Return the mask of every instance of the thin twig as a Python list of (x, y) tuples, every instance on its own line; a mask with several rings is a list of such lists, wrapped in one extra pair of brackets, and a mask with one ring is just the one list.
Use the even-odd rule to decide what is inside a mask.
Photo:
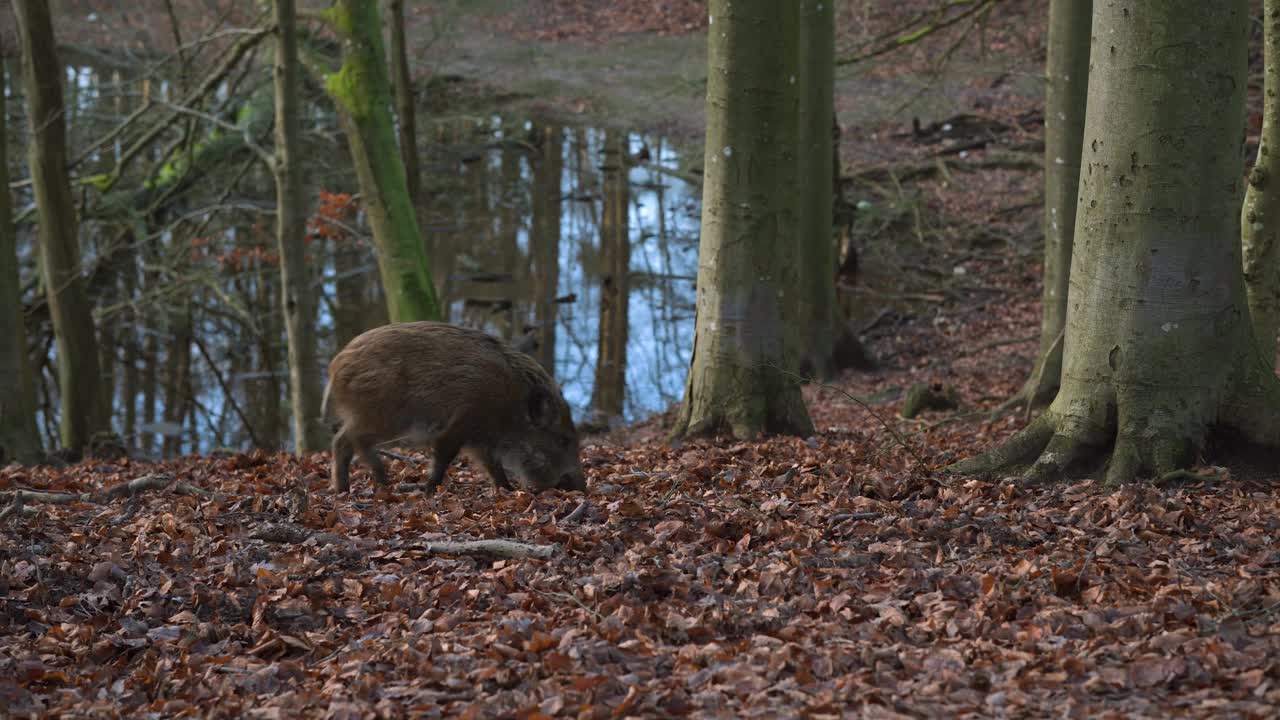
[(570, 524), (577, 521), (585, 512), (588, 506), (588, 501), (582, 500), (573, 511), (557, 522), (560, 525)]
[(878, 519), (885, 514), (881, 512), (860, 512), (856, 513), (842, 513), (833, 515), (829, 518), (828, 523), (837, 524), (849, 520), (871, 520)]

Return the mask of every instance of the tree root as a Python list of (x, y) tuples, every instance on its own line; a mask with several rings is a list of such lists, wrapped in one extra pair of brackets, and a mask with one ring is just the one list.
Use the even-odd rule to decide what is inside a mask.
[(1062, 353), (1064, 334), (1060, 331), (1046, 351), (1041, 353), (1037, 358), (1031, 375), (1019, 390), (990, 413), (989, 420), (994, 420), (1002, 417), (1011, 410), (1020, 406), (1024, 407), (1024, 422), (1030, 422), (1032, 408), (1049, 404), (1057, 393), (1059, 382), (1059, 377), (1047, 377), (1046, 368), (1052, 365), (1060, 369), (1062, 361)]
[(1027, 464), (1037, 457), (1053, 435), (1054, 429), (1046, 415), (1042, 415), (1003, 444), (985, 453), (955, 463), (948, 467), (948, 471), (961, 474), (990, 475), (1014, 467)]
[(1050, 409), (1004, 443), (984, 453), (949, 466), (948, 472), (986, 476), (1007, 472), (1016, 473), (1021, 484), (1035, 486), (1061, 480), (1074, 469), (1081, 467), (1105, 454), (1105, 439), (1114, 438), (1103, 476), (1105, 486), (1114, 487), (1142, 476), (1155, 478), (1159, 481), (1183, 479), (1195, 455), (1196, 439), (1185, 434), (1186, 428), (1152, 427), (1147, 419), (1136, 423), (1120, 421), (1121, 429), (1116, 429), (1116, 421), (1088, 420), (1056, 414)]

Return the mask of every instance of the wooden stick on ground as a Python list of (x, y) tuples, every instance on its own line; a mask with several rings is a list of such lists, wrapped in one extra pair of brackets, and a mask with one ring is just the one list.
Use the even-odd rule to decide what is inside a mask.
[(123, 497), (132, 497), (145, 492), (171, 488), (175, 493), (207, 499), (222, 499), (223, 495), (183, 482), (176, 482), (172, 475), (164, 472), (147, 475), (98, 491), (82, 493), (66, 493), (21, 489), (0, 493), (0, 498), (9, 496), (11, 504), (7, 510), (0, 514), (0, 520), (22, 511), (22, 506), (33, 502), (62, 505), (83, 502), (97, 504), (105, 504)]
[(507, 540), (489, 539), (489, 540), (429, 542), (419, 548), (430, 554), (437, 555), (489, 556), (505, 559), (523, 559), (527, 558), (548, 559), (559, 552), (559, 545), (536, 545)]

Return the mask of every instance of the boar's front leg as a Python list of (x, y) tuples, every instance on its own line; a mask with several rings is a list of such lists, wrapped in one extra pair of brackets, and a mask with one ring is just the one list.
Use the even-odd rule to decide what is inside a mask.
[(494, 481), (496, 487), (510, 491), (514, 489), (503, 467), (491, 451), (485, 450), (475, 451), (474, 456), (484, 468)]
[(358, 441), (351, 444), (356, 446), (356, 451), (360, 455), (360, 459), (365, 461), (365, 465), (369, 465), (369, 469), (374, 471), (374, 478), (383, 487), (387, 482), (387, 469), (383, 464), (383, 460), (378, 455), (378, 448), (374, 447), (374, 443), (368, 442), (365, 437), (363, 442)]

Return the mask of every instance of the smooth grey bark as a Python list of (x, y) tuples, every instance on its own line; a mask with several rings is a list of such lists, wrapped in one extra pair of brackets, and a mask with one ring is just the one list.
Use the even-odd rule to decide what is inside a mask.
[(60, 407), (60, 440), (64, 447), (76, 453), (86, 449), (94, 432), (109, 430), (109, 416), (102, 385), (94, 323), (81, 271), (77, 216), (67, 169), (69, 163), (62, 90), (62, 65), (57, 56), (49, 4), (41, 0), (14, 0), (13, 4), (23, 49), (23, 74), (30, 132), (29, 161), (38, 212), (40, 255), (43, 284), (55, 333)]
[(1069, 287), (1061, 390), (1043, 415), (1004, 445), (954, 467), (957, 471), (986, 473), (1033, 463), (1023, 476), (1026, 481), (1049, 481), (1110, 451), (1105, 477), (1111, 485), (1144, 474), (1166, 475), (1188, 466), (1212, 429), (1226, 426), (1261, 444), (1280, 445), (1280, 382), (1257, 354), (1244, 288), (1240, 236), (1242, 137), (1246, 88), (1248, 8), (1246, 0), (1172, 0), (1158, 4), (1095, 3), (1091, 72), (1076, 232)]
[(800, 0), (801, 17), (798, 66), (800, 146), (797, 191), (799, 206), (798, 243), (803, 262), (801, 373), (825, 379), (835, 377), (843, 368), (874, 369), (875, 364), (847, 320), (836, 294), (836, 245), (833, 232), (837, 177), (835, 139), (832, 126), (834, 115), (834, 4), (828, 0)]
[(1264, 362), (1274, 365), (1277, 349), (1277, 334), (1280, 330), (1280, 184), (1280, 118), (1280, 1), (1264, 0), (1264, 62), (1263, 122), (1257, 159), (1248, 179), (1242, 219), (1244, 274), (1259, 356)]
[(799, 312), (802, 276), (795, 235), (798, 224), (798, 90), (796, 83), (800, 5), (769, 0), (711, 0), (709, 10), (707, 125), (694, 347), (683, 403), (672, 431), (672, 437), (725, 433), (748, 439), (764, 432), (807, 435), (814, 431), (794, 372), (799, 364)]
[(1046, 79), (1044, 184), (1045, 188), (1044, 223), (1044, 258), (1040, 347), (1030, 377), (1009, 404), (1028, 402), (1042, 404), (1052, 400), (1060, 385), (1063, 357), (1063, 336), (1067, 313), (1068, 289), (1077, 210), (1077, 194), (1081, 165), (1086, 104), (1088, 99), (1090, 40), (1093, 0), (1050, 0)]
[(28, 353), (14, 220), (9, 185), (7, 146), (9, 139), (6, 102), (7, 75), (4, 60), (0, 56), (0, 338), (5, 339), (0, 344), (0, 465), (13, 461), (28, 463), (38, 461), (42, 448), (37, 424), (34, 376)]
[(323, 449), (329, 440), (321, 416), (320, 402), (321, 384), (316, 348), (315, 319), (316, 300), (306, 256), (305, 234), (306, 214), (304, 206), (303, 180), (300, 171), (300, 107), (298, 91), (301, 71), (297, 55), (295, 0), (276, 0), (275, 9), (278, 41), (274, 66), (275, 114), (275, 144), (274, 169), (277, 197), (277, 242), (280, 262), (282, 307), (288, 342), (289, 393), (292, 426), (297, 452), (308, 453)]

